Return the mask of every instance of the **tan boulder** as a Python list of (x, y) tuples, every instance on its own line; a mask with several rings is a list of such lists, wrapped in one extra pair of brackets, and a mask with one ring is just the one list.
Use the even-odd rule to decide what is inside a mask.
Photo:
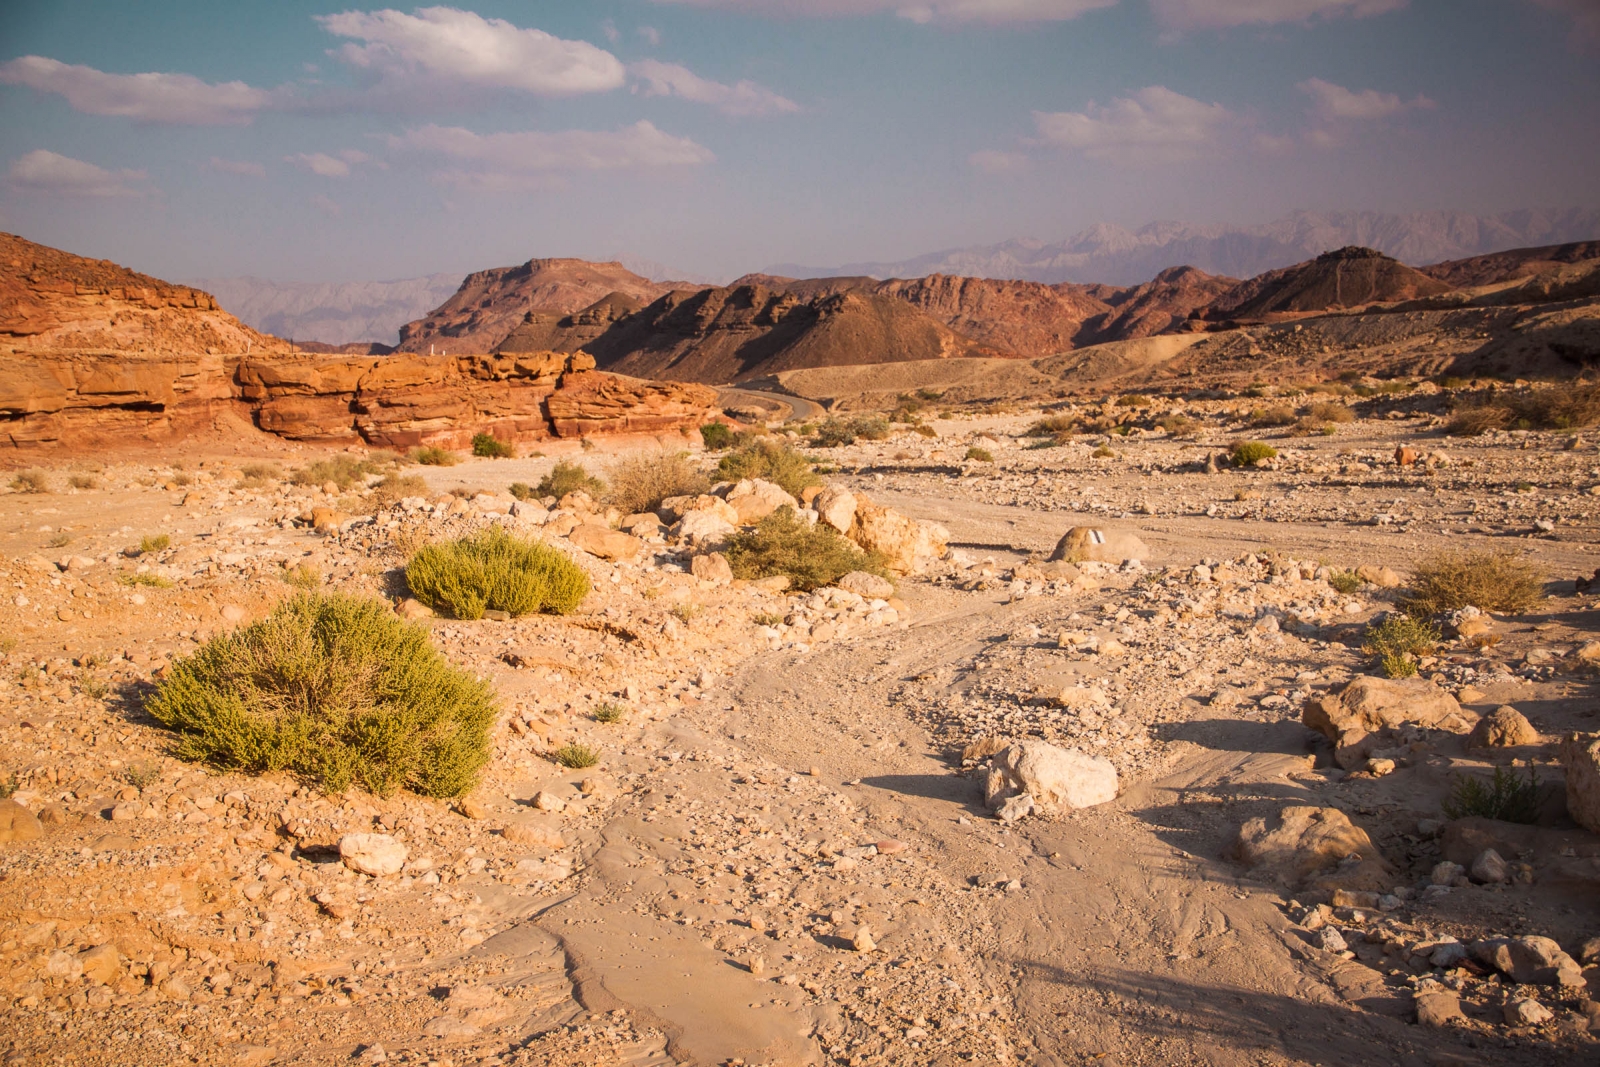
[(44, 829), (38, 818), (27, 808), (10, 798), (0, 800), (0, 843), (25, 842), (39, 839), (44, 836)]
[(1517, 709), (1508, 705), (1503, 705), (1483, 717), (1472, 730), (1468, 738), (1468, 748), (1512, 747), (1539, 743), (1540, 734)]
[(995, 756), (986, 783), (986, 802), (991, 809), (1000, 809), (1015, 797), (1031, 797), (1031, 809), (1042, 814), (1050, 814), (1107, 803), (1115, 799), (1118, 791), (1118, 777), (1114, 765), (1104, 758), (1062, 748), (1040, 740), (1024, 740), (1011, 745)]
[(82, 973), (85, 978), (96, 984), (107, 985), (115, 981), (121, 975), (121, 958), (115, 944), (106, 943), (81, 953), (78, 959), (82, 967)]
[(861, 548), (879, 553), (884, 559), (889, 570), (902, 575), (921, 573), (948, 552), (949, 533), (940, 525), (913, 520), (893, 510), (872, 504), (865, 496), (857, 495), (856, 523), (849, 535)]
[(838, 588), (869, 599), (887, 599), (893, 596), (895, 589), (894, 584), (885, 578), (863, 571), (853, 571), (846, 574), (833, 584)]
[(726, 519), (722, 514), (710, 509), (697, 509), (688, 512), (673, 526), (673, 533), (683, 542), (690, 545), (719, 545), (737, 532), (737, 526)]
[(692, 512), (701, 511), (715, 514), (730, 525), (739, 525), (739, 512), (720, 497), (709, 494), (667, 497), (662, 501), (658, 513), (666, 523), (676, 523)]
[(1400, 575), (1389, 567), (1366, 564), (1357, 568), (1355, 572), (1357, 577), (1363, 581), (1379, 587), (1389, 589), (1398, 587), (1403, 583)]
[(733, 576), (729, 562), (722, 553), (704, 553), (694, 556), (691, 562), (691, 573), (695, 578), (720, 584), (732, 582)]
[(1049, 562), (1063, 561), (1070, 562), (1094, 561), (1120, 564), (1128, 560), (1145, 560), (1149, 554), (1148, 546), (1136, 535), (1126, 531), (1107, 530), (1089, 527), (1073, 527), (1060, 539), (1049, 557)]
[(562, 835), (559, 822), (547, 815), (521, 817), (508, 823), (502, 833), (506, 841), (517, 845), (558, 850), (564, 848), (566, 843)]
[(1475, 721), (1450, 694), (1422, 679), (1386, 679), (1363, 675), (1351, 681), (1341, 691), (1310, 696), (1302, 710), (1302, 723), (1328, 737), (1336, 746), (1335, 760), (1347, 771), (1363, 766), (1376, 745), (1376, 734), (1408, 723), (1465, 734)]
[(777, 484), (761, 479), (744, 479), (733, 486), (724, 498), (726, 503), (736, 511), (738, 524), (747, 525), (756, 523), (781, 507), (788, 507), (798, 510), (798, 502)]
[(593, 523), (585, 523), (573, 529), (568, 538), (573, 545), (592, 555), (609, 560), (633, 560), (644, 547), (644, 542), (630, 534)]
[(1567, 805), (1569, 813), (1578, 824), (1591, 831), (1600, 832), (1600, 734), (1587, 734), (1571, 733), (1560, 744), (1560, 758), (1565, 772)]
[(812, 509), (817, 513), (819, 520), (839, 532), (848, 534), (855, 521), (857, 502), (855, 494), (841, 486), (828, 485), (820, 489), (810, 502)]
[[(1376, 875), (1387, 871), (1387, 866), (1366, 832), (1352, 823), (1344, 813), (1334, 808), (1306, 806), (1291, 806), (1281, 809), (1275, 816), (1250, 819), (1241, 826), (1231, 853), (1247, 867), (1270, 876), (1292, 887), (1304, 884), (1326, 869), (1342, 865), (1350, 856), (1360, 856), (1363, 865), (1373, 865), (1365, 874)], [(1360, 887), (1346, 884), (1346, 889)]]

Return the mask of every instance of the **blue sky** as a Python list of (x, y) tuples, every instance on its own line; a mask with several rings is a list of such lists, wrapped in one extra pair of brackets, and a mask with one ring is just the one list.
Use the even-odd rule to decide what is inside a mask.
[(1497, 211), (1600, 203), (1600, 2), (1577, 0), (601, 0), (390, 9), (314, 3), (14, 1), (0, 8), (0, 229), (174, 279), (250, 273), (282, 280), (357, 280), (464, 271), (542, 256), (632, 254), (694, 274), (722, 278), (782, 261), (822, 264), (901, 256), (1026, 236), (1051, 242), (1097, 222), (1262, 222), (1295, 209)]

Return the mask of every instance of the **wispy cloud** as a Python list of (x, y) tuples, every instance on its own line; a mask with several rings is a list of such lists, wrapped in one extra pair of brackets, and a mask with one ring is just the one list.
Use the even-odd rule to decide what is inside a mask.
[(392, 150), (436, 157), (455, 165), (435, 175), (445, 183), (490, 191), (527, 188), (565, 173), (587, 171), (644, 170), (701, 165), (714, 160), (712, 152), (690, 139), (671, 136), (645, 120), (614, 131), (522, 131), (481, 134), (464, 128), (426, 125), (387, 139)]
[(284, 157), (285, 161), (319, 176), (334, 178), (344, 178), (350, 175), (353, 167), (360, 164), (370, 162), (371, 158), (368, 154), (357, 150), (350, 149), (339, 152), (336, 156), (320, 152), (292, 154)]
[(310, 198), (310, 203), (327, 217), (334, 218), (340, 217), (343, 212), (342, 206), (335, 201), (323, 194), (317, 194)]
[(1041, 140), (1048, 145), (1078, 151), (1091, 158), (1122, 165), (1174, 162), (1204, 154), (1237, 118), (1220, 103), (1208, 104), (1160, 86), (1150, 86), (1101, 106), (1092, 103), (1082, 112), (1034, 112), (1034, 121)]
[(40, 92), (59, 94), (78, 112), (150, 122), (195, 125), (243, 125), (274, 102), (276, 93), (235, 81), (213, 85), (188, 74), (156, 73), (110, 74), (85, 65), (71, 65), (41, 56), (28, 55), (0, 64), (0, 83), (28, 86)]
[(674, 96), (713, 107), (726, 114), (743, 117), (754, 117), (797, 112), (801, 109), (795, 102), (753, 81), (742, 80), (731, 86), (700, 77), (681, 65), (651, 60), (643, 60), (630, 65), (627, 70), (637, 81), (635, 91), (642, 90), (645, 96)]
[(968, 155), (968, 164), (975, 169), (991, 174), (1013, 173), (1026, 167), (1028, 160), (1026, 155), (1019, 153), (994, 150), (979, 150)]
[(258, 162), (232, 160), (211, 156), (206, 166), (213, 171), (239, 176), (262, 178), (266, 176), (265, 166)]
[(512, 89), (552, 97), (610, 90), (622, 86), (625, 76), (623, 64), (608, 51), (583, 41), (566, 40), (534, 28), (521, 28), (504, 19), (485, 18), (473, 12), (442, 6), (418, 9), (414, 15), (388, 9), (368, 12), (352, 11), (315, 17), (329, 33), (361, 42), (345, 44), (333, 53), (349, 65), (390, 83), (428, 82), (480, 88)]
[(1172, 30), (1207, 29), (1254, 25), (1300, 23), (1344, 17), (1365, 17), (1388, 13), (1406, 7), (1408, 0), (1148, 0), (1158, 22)]
[(61, 196), (103, 198), (148, 196), (153, 190), (140, 184), (148, 178), (145, 171), (126, 169), (111, 171), (90, 163), (39, 148), (28, 153), (14, 162), (7, 172), (8, 182), (17, 189)]
[(1297, 84), (1297, 88), (1313, 97), (1313, 112), (1324, 120), (1369, 120), (1382, 118), (1410, 109), (1432, 109), (1435, 105), (1434, 101), (1420, 94), (1411, 101), (1402, 101), (1398, 94), (1381, 92), (1371, 89), (1354, 91), (1319, 78), (1312, 78)]
[(1090, 11), (1114, 6), (1119, 0), (656, 0), (660, 3), (675, 3), (743, 11), (748, 13), (781, 16), (852, 16), (891, 13), (919, 23), (1016, 23), (1071, 20)]

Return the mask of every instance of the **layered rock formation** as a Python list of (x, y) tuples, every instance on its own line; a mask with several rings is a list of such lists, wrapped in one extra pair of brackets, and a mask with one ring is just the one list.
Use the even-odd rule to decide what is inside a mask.
[[(479, 271), (467, 276), (455, 294), (424, 318), (401, 326), (398, 352), (490, 352), (523, 322), (529, 310), (565, 315), (574, 313), (615, 292), (647, 302), (669, 292), (675, 285), (653, 282), (632, 272), (616, 262), (594, 263), (582, 259), (533, 259), (518, 266)], [(678, 288), (699, 288), (679, 282)]]
[(1257, 320), (1276, 315), (1356, 308), (1375, 303), (1391, 303), (1447, 293), (1451, 286), (1369, 248), (1352, 246), (1323, 254), (1306, 263), (1266, 273), (1242, 283), (1221, 296), (1213, 307), (1209, 317), (1242, 320)]
[(594, 360), (583, 354), (536, 352), (513, 357), (393, 355), (358, 351), (307, 353), (245, 327), (218, 307), (208, 294), (0, 234), (0, 438), (15, 446), (114, 445), (214, 431), (247, 432), (252, 426), (288, 438), (324, 441), (358, 441), (394, 447), (424, 444), (464, 447), (481, 431), (512, 441), (609, 433), (660, 432), (688, 428), (707, 419), (716, 402), (715, 392), (703, 386), (650, 382), (593, 371)]

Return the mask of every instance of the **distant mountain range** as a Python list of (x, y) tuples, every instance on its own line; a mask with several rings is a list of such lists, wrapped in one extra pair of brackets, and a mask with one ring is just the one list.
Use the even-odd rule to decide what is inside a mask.
[(315, 341), (333, 345), (375, 340), (393, 344), (403, 324), (423, 317), (449, 299), (462, 283), (461, 275), (440, 273), (424, 277), (389, 281), (330, 283), (277, 282), (251, 276), (194, 279), (188, 283), (213, 294), (222, 307), (257, 330), (288, 339)]
[(1410, 265), (1424, 265), (1521, 247), (1562, 244), (1600, 237), (1600, 209), (1522, 210), (1483, 217), (1449, 210), (1398, 215), (1364, 211), (1320, 213), (1302, 211), (1258, 226), (1200, 225), (1178, 222), (1155, 222), (1135, 230), (1102, 223), (1055, 244), (1028, 239), (942, 251), (901, 261), (851, 263), (829, 268), (780, 263), (765, 269), (768, 274), (793, 277), (868, 276), (876, 278), (911, 278), (937, 274), (1061, 283), (1134, 285), (1146, 282), (1168, 267), (1188, 264), (1209, 274), (1246, 278), (1299, 263), (1327, 251), (1353, 245), (1373, 248)]

